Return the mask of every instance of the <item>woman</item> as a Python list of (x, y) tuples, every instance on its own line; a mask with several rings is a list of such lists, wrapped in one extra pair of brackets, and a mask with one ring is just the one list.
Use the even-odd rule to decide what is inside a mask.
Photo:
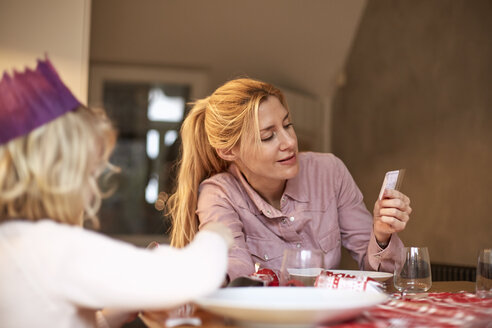
[(373, 218), (364, 206), (362, 195), (343, 163), (332, 154), (299, 153), (296, 136), (286, 102), (281, 91), (270, 84), (250, 79), (236, 79), (218, 88), (211, 96), (196, 102), (182, 125), (182, 157), (178, 175), (176, 192), (169, 199), (170, 213), (174, 220), (172, 232), (172, 245), (183, 247), (192, 240), (196, 232), (211, 222), (221, 222), (229, 227), (234, 237), (234, 244), (229, 253), (228, 275), (230, 279), (253, 273), (256, 263), (276, 271), (280, 268), (283, 249), (290, 248), (320, 249), (324, 252), (326, 268), (336, 268), (340, 261), (342, 245), (348, 249), (363, 270), (392, 271), (396, 251), (403, 246), (396, 233), (404, 229), (411, 211), (409, 198), (396, 190), (385, 190), (384, 199), (376, 201)]
[[(5, 73), (0, 83), (0, 327), (117, 327), (128, 318), (128, 314), (143, 309), (162, 309), (176, 306), (208, 293), (219, 287), (225, 277), (228, 243), (232, 243), (232, 237), (225, 227), (216, 225), (199, 233), (191, 244), (182, 251), (163, 246), (151, 251), (138, 248), (83, 229), (84, 219), (90, 219), (96, 224), (101, 195), (98, 180), (102, 172), (114, 170), (107, 160), (114, 146), (116, 134), (104, 112), (82, 106), (65, 86), (49, 61), (38, 61), (37, 68), (10, 76)], [(102, 307), (119, 309), (99, 311)], [(201, 267), (198, 279), (196, 267)]]

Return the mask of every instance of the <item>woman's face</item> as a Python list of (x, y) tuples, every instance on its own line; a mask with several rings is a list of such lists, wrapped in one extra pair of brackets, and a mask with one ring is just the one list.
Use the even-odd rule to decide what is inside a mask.
[(284, 185), (285, 181), (296, 176), (299, 169), (297, 158), (298, 149), (297, 138), (288, 112), (276, 96), (269, 96), (259, 105), (259, 123), (261, 143), (259, 151), (257, 152), (252, 151), (253, 147), (252, 143), (247, 143), (247, 147), (251, 148), (242, 153), (246, 156), (242, 157), (239, 152), (235, 161), (250, 184), (257, 190), (265, 188), (269, 189)]

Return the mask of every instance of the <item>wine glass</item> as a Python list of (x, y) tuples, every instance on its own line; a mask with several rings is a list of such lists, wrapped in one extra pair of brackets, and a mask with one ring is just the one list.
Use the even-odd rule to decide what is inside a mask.
[(280, 274), (280, 286), (314, 286), (316, 279), (322, 271), (324, 266), (324, 258), (322, 250), (291, 249), (286, 249), (284, 251)]
[(402, 293), (402, 296), (407, 293), (419, 293), (428, 291), (432, 287), (431, 269), (428, 248), (426, 247), (404, 247), (401, 252), (399, 260), (395, 262), (394, 281), (394, 285), (396, 289)]
[(476, 275), (476, 293), (477, 297), (484, 298), (492, 298), (492, 248), (487, 249), (482, 249), (479, 254)]

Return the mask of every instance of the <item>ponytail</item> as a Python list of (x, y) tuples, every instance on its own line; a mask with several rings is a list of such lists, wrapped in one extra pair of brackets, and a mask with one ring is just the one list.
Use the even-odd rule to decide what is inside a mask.
[(198, 229), (198, 219), (195, 213), (197, 207), (198, 197), (198, 188), (200, 183), (205, 179), (217, 173), (224, 171), (227, 167), (227, 162), (220, 158), (210, 144), (205, 129), (205, 111), (208, 104), (208, 98), (197, 101), (184, 121), (181, 128), (182, 146), (182, 156), (179, 166), (176, 191), (168, 200), (168, 211), (173, 220), (171, 234), (171, 245), (175, 247), (183, 247), (192, 241)]

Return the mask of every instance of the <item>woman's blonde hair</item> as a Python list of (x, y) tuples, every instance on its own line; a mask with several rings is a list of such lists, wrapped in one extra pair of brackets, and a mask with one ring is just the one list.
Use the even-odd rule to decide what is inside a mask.
[[(205, 179), (226, 170), (229, 164), (217, 155), (216, 149), (229, 150), (236, 146), (240, 146), (242, 142), (253, 144), (253, 152), (258, 149), (260, 142), (258, 115), (259, 104), (269, 96), (276, 96), (287, 110), (287, 105), (282, 92), (271, 84), (247, 78), (241, 78), (227, 82), (208, 97), (197, 101), (185, 119), (181, 128), (182, 147), (178, 173), (176, 191), (168, 200), (168, 210), (173, 222), (171, 233), (171, 245), (175, 247), (183, 247), (192, 241), (198, 229), (198, 219), (195, 213), (197, 208), (199, 184)], [(239, 147), (240, 152), (245, 152), (247, 147)]]
[(0, 222), (13, 219), (21, 219), (36, 221), (44, 218), (74, 225), (81, 225), (85, 219), (90, 219), (97, 228), (98, 223), (96, 214), (100, 206), (102, 194), (97, 180), (103, 171), (113, 172), (117, 169), (108, 163), (108, 159), (115, 145), (116, 133), (104, 111), (80, 106), (75, 110), (69, 112), (21, 137), (0, 146)]

